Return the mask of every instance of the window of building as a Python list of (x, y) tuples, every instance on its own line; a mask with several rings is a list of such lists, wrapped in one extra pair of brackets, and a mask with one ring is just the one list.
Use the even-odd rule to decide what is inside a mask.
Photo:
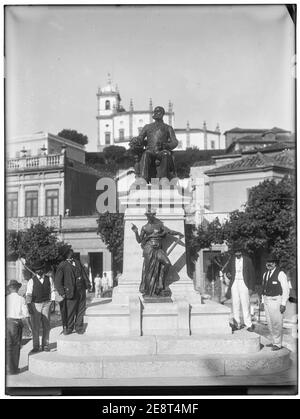
[(108, 145), (110, 144), (111, 133), (110, 132), (106, 132), (105, 135), (105, 144)]
[(7, 193), (7, 217), (11, 218), (13, 217), (17, 217), (18, 215), (18, 193), (16, 192), (9, 192), (11, 193)]
[(211, 141), (211, 149), (215, 149), (215, 141)]
[(246, 190), (247, 202), (249, 200), (251, 193), (251, 189), (253, 188), (246, 188)]
[(124, 140), (125, 135), (124, 134), (124, 129), (119, 129), (119, 140)]
[(46, 193), (46, 215), (49, 216), (54, 216), (58, 215), (59, 211), (59, 190), (57, 189), (53, 190), (47, 190)]
[(107, 100), (105, 102), (105, 110), (110, 110), (111, 108), (110, 102), (111, 101)]
[(31, 217), (38, 216), (38, 191), (27, 191), (25, 197), (25, 216), (27, 217)]

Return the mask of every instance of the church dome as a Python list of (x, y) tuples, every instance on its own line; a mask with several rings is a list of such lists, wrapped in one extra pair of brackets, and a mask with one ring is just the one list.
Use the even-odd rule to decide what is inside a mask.
[(101, 91), (101, 93), (118, 93), (118, 91), (116, 87), (115, 89), (112, 85), (112, 81), (109, 73), (108, 78), (107, 85), (100, 89)]

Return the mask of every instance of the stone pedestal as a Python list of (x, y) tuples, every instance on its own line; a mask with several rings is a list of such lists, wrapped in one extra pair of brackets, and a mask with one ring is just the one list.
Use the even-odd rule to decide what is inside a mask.
[[(141, 245), (137, 243), (135, 236), (131, 228), (133, 223), (137, 226), (140, 232), (142, 226), (148, 222), (145, 213), (148, 208), (156, 211), (156, 217), (162, 221), (168, 228), (184, 234), (184, 222), (185, 216), (184, 207), (190, 203), (190, 198), (185, 196), (181, 195), (177, 189), (170, 189), (166, 188), (162, 189), (148, 185), (146, 189), (136, 190), (130, 191), (128, 196), (121, 198), (121, 205), (127, 205), (128, 207), (125, 211), (123, 273), (119, 281), (119, 285), (114, 289), (113, 296), (113, 304), (120, 304), (128, 303), (128, 299), (130, 295), (139, 295), (139, 287), (141, 280), (143, 261)], [(186, 258), (185, 237), (176, 243), (177, 237), (169, 236), (163, 241), (163, 248), (168, 255), (172, 265), (169, 271), (166, 283), (169, 287), (172, 294), (171, 296), (173, 301), (184, 298), (191, 303), (201, 303), (201, 299), (200, 295), (194, 288), (193, 280), (187, 276)]]

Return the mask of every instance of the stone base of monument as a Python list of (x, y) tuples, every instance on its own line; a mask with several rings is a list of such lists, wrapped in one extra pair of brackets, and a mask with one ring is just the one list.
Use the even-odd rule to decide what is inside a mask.
[(260, 338), (258, 334), (240, 331), (231, 335), (173, 336), (106, 337), (87, 335), (73, 335), (59, 337), (57, 344), (57, 351), (48, 353), (42, 352), (29, 356), (29, 371), (37, 375), (61, 378), (105, 378), (110, 379), (160, 377), (191, 377), (253, 375), (263, 375), (281, 372), (288, 369), (290, 365), (289, 351), (285, 349), (275, 352), (266, 347), (260, 350)]
[(158, 302), (156, 298), (129, 296), (129, 304), (115, 304), (112, 302), (105, 304), (95, 301), (86, 309), (85, 321), (87, 324), (86, 335), (113, 336), (131, 336), (162, 335), (185, 336), (197, 334), (212, 334), (219, 333), (227, 335), (231, 333), (229, 322), (230, 308), (212, 301), (207, 300), (204, 304), (190, 304), (187, 298), (164, 297), (165, 302)]

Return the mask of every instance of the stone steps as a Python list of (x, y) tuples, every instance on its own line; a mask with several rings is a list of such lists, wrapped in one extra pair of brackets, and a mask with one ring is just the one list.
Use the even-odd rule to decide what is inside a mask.
[(184, 336), (140, 336), (142, 337), (114, 336), (109, 337), (101, 336), (80, 335), (75, 334), (59, 337), (57, 341), (57, 350), (59, 354), (71, 356), (113, 356), (123, 356), (146, 355), (189, 355), (222, 354), (248, 354), (260, 351), (260, 336), (255, 333), (250, 333), (246, 331), (239, 331), (231, 335), (221, 335), (217, 334)]
[(75, 356), (63, 355), (56, 351), (47, 353), (43, 352), (29, 356), (29, 372), (41, 376), (63, 378), (75, 378), (88, 379), (97, 378), (110, 379), (160, 377), (187, 377), (230, 376), (244, 376), (265, 375), (282, 372), (288, 369), (290, 365), (289, 351), (284, 348), (274, 353), (268, 348), (263, 348), (260, 352), (239, 355), (233, 354), (177, 355), (142, 355), (120, 356)]

